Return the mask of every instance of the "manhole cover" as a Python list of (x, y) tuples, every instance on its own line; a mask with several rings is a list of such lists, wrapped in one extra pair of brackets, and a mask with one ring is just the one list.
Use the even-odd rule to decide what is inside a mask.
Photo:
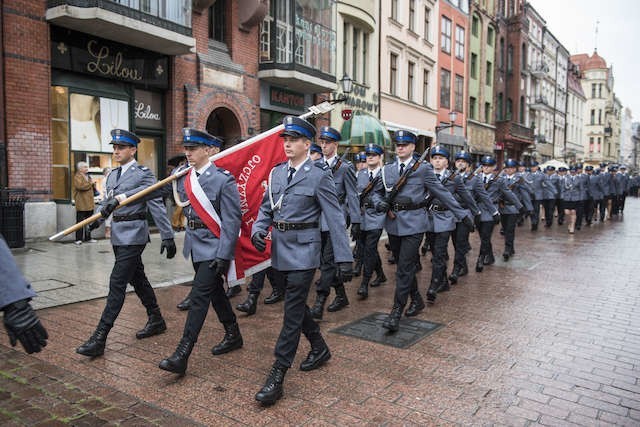
[(36, 292), (42, 292), (69, 287), (73, 286), (73, 284), (67, 282), (61, 281), (54, 279), (44, 279), (46, 280), (33, 281), (31, 283), (33, 287)]
[(400, 328), (398, 332), (394, 333), (390, 333), (381, 326), (387, 316), (385, 313), (374, 313), (361, 319), (331, 330), (331, 332), (370, 341), (398, 348), (407, 348), (414, 344), (423, 338), (444, 327), (444, 325), (427, 321), (415, 319), (410, 319), (403, 317), (400, 322)]

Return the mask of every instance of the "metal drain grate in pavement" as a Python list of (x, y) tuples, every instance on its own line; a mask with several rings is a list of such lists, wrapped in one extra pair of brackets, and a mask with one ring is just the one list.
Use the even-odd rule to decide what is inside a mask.
[(400, 328), (398, 332), (394, 333), (390, 333), (381, 326), (388, 314), (377, 312), (355, 321), (332, 330), (330, 332), (374, 342), (398, 348), (407, 348), (414, 344), (423, 338), (444, 327), (444, 325), (427, 321), (416, 319), (410, 319), (403, 317), (400, 322)]

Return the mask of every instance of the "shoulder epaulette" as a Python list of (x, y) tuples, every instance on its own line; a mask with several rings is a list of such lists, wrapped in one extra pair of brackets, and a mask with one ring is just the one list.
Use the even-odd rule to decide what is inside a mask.
[(138, 168), (143, 171), (148, 171), (149, 169), (149, 168), (145, 166), (139, 165)]
[(314, 162), (314, 165), (319, 168), (323, 170), (328, 170), (330, 169), (326, 164), (317, 162)]
[(223, 168), (219, 168), (219, 166), (217, 169), (218, 171), (227, 175), (230, 175), (230, 172), (227, 170)]

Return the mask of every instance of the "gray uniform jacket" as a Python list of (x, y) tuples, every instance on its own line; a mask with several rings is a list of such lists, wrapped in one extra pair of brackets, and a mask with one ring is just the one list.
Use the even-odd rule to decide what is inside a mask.
[(25, 299), (35, 297), (36, 293), (31, 287), (22, 274), (19, 269), (7, 244), (0, 234), (0, 309), (15, 302)]
[(627, 189), (626, 176), (623, 174), (618, 172), (614, 176), (614, 180), (613, 178), (615, 188), (615, 192), (617, 196), (622, 196), (625, 191), (626, 193)]
[(588, 192), (589, 188), (588, 181), (588, 175), (584, 173), (580, 173), (582, 174), (576, 175), (576, 177), (579, 183), (579, 200), (586, 200), (590, 197)]
[(531, 183), (531, 185), (533, 192), (533, 196), (535, 200), (542, 200), (546, 198), (543, 186), (543, 183), (546, 181), (545, 174), (538, 170), (538, 171), (530, 173), (528, 179)]
[[(465, 211), (465, 216), (473, 217), (480, 213), (478, 206), (463, 182), (461, 176), (456, 175), (452, 178), (448, 179), (452, 172), (448, 170), (442, 170), (440, 179), (444, 186), (455, 198)], [(452, 211), (446, 208), (436, 196), (432, 202), (432, 206), (428, 213), (429, 217), (429, 227), (428, 231), (437, 233), (451, 231), (456, 228), (456, 219)]]
[[(345, 220), (338, 199), (330, 170), (314, 163), (311, 159), (307, 159), (296, 173), (291, 183), (287, 184), (288, 162), (282, 163), (273, 168), (270, 175), (270, 181), (256, 220), (252, 228), (252, 237), (257, 231), (267, 232), (274, 221), (289, 223), (312, 223), (320, 221), (321, 211), (325, 214), (333, 248), (335, 262), (352, 262), (353, 258), (345, 228)], [(274, 269), (282, 271), (305, 270), (318, 268), (320, 264), (321, 239), (320, 228), (281, 231), (273, 227), (271, 232), (272, 242), (271, 260)]]
[[(423, 161), (415, 171), (411, 172), (406, 182), (392, 203), (392, 211), (395, 205), (423, 205), (429, 191), (435, 196), (443, 206), (450, 210), (457, 219), (463, 219), (467, 214), (452, 195), (435, 176), (432, 164)], [(427, 232), (427, 222), (426, 207), (417, 209), (401, 210), (394, 211), (396, 218), (391, 218), (387, 215), (385, 219), (385, 229), (390, 234), (398, 236), (406, 236)], [(397, 158), (394, 162), (386, 164), (381, 170), (382, 178), (376, 185), (372, 197), (375, 206), (388, 195), (399, 178), (399, 162)], [(407, 168), (411, 168), (417, 159), (413, 158), (407, 163)]]
[[(499, 176), (495, 181), (491, 181), (495, 175), (493, 173), (487, 177), (487, 184), (485, 185), (483, 177), (481, 180), (485, 186), (486, 190), (493, 203), (494, 209), (498, 210), (502, 214), (517, 214), (522, 207), (523, 206), (519, 199), (512, 191), (508, 189), (505, 178)], [(493, 221), (493, 218), (483, 212), (481, 217), (481, 221)], [(501, 201), (503, 202), (503, 207), (498, 207)]]
[[(339, 202), (343, 208), (344, 214), (350, 216), (351, 223), (361, 223), (361, 216), (357, 190), (356, 187), (356, 175), (355, 168), (351, 162), (344, 160), (333, 174), (333, 178)], [(323, 214), (321, 221), (321, 231), (328, 231), (329, 229)], [(337, 156), (333, 164), (339, 160)]]
[(533, 206), (531, 200), (530, 191), (529, 191), (526, 183), (523, 179), (522, 183), (518, 182), (520, 178), (525, 178), (521, 175), (517, 173), (510, 176), (506, 175), (502, 178), (507, 186), (518, 198), (527, 211), (533, 211)]
[(607, 172), (605, 172), (600, 174), (603, 189), (605, 197), (609, 197), (615, 195), (615, 188), (612, 174)]
[[(156, 180), (153, 174), (147, 167), (141, 166), (134, 162), (122, 175), (117, 181), (117, 173), (111, 173), (107, 176), (105, 188), (108, 197), (124, 194), (128, 197), (154, 184)], [(124, 216), (144, 214), (149, 210), (156, 225), (160, 230), (162, 240), (173, 238), (174, 234), (164, 205), (160, 196), (147, 199), (124, 206), (114, 211), (113, 216)], [(146, 219), (138, 219), (127, 221), (118, 221), (114, 219), (111, 228), (111, 242), (112, 246), (136, 245), (146, 245), (149, 241), (149, 227)]]
[(592, 175), (588, 175), (588, 192), (591, 198), (595, 200), (599, 200), (603, 199), (603, 191), (601, 183), (601, 175), (590, 174)]
[(581, 193), (581, 181), (577, 175), (572, 175), (568, 174), (563, 177), (561, 183), (561, 199), (565, 201), (580, 201)]
[[(216, 211), (220, 219), (220, 238), (216, 237), (208, 228), (199, 228), (193, 229), (188, 225), (191, 220), (202, 221), (191, 205), (184, 207), (183, 212), (187, 220), (187, 227), (184, 241), (183, 254), (186, 259), (191, 255), (192, 262), (199, 262), (211, 260), (218, 258), (229, 260), (233, 259), (236, 245), (239, 235), (242, 218), (239, 195), (235, 179), (229, 172), (211, 165), (197, 179), (204, 192)], [(187, 197), (184, 187), (185, 179), (189, 178), (191, 172), (180, 178), (177, 184), (178, 192), (182, 201), (186, 201)]]
[(463, 180), (467, 188), (471, 193), (475, 200), (481, 212), (481, 221), (493, 221), (493, 215), (499, 211), (494, 205), (489, 195), (484, 186), (483, 179), (478, 175), (469, 178), (465, 173)]
[(557, 174), (551, 174), (553, 175), (544, 174), (544, 180), (540, 183), (543, 190), (543, 200), (556, 199), (559, 192)]
[[(386, 215), (385, 213), (377, 212), (371, 198), (373, 192), (373, 188), (363, 200), (361, 211), (362, 216), (361, 230), (366, 231), (381, 229), (383, 229)], [(357, 175), (357, 187), (358, 195), (362, 194), (363, 190), (369, 185), (369, 170), (365, 168), (359, 171)], [(380, 175), (380, 169), (374, 177), (373, 175), (374, 180)]]

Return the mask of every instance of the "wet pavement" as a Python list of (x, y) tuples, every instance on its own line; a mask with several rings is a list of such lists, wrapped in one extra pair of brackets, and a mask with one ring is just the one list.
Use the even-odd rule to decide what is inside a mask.
[[(501, 260), (501, 235), (494, 231), (494, 250), (498, 260), (481, 273), (471, 272), (416, 318), (445, 325), (404, 350), (329, 332), (355, 320), (391, 309), (394, 265), (386, 265), (388, 284), (371, 290), (367, 301), (357, 300), (358, 278), (347, 286), (351, 305), (338, 313), (326, 313), (321, 326), (334, 357), (322, 369), (303, 373), (296, 368), (310, 348), (302, 338), (295, 366), (286, 374), (284, 398), (275, 406), (263, 409), (253, 399), (273, 361), (273, 347), (281, 326), (282, 304), (259, 305), (256, 316), (238, 315), (245, 345), (240, 351), (213, 357), (209, 351), (225, 333), (211, 312), (189, 362), (188, 374), (181, 378), (157, 369), (158, 361), (172, 353), (180, 338), (186, 314), (174, 308), (189, 289), (182, 286), (162, 287), (156, 291), (169, 328), (165, 334), (137, 341), (134, 332), (145, 324), (146, 316), (134, 293), (130, 294), (109, 338), (104, 357), (91, 360), (73, 352), (92, 332), (104, 305), (104, 298), (38, 310), (52, 338), (44, 352), (30, 356), (8, 348), (5, 331), (0, 332), (0, 425), (93, 425), (112, 424), (133, 425), (402, 425), (640, 425), (640, 275), (638, 269), (640, 200), (627, 200), (626, 216), (569, 235), (563, 226), (531, 232), (526, 226), (517, 229), (515, 258), (506, 263)], [(189, 271), (177, 272), (173, 264), (159, 260), (158, 277), (152, 282), (167, 282), (188, 276)], [(85, 277), (92, 274), (97, 285), (105, 288), (112, 261), (104, 254), (102, 276), (87, 269), (74, 273)], [(425, 268), (419, 275), (420, 289), (424, 295), (430, 275), (428, 257), (421, 257)], [(471, 267), (479, 248), (476, 234), (472, 235)], [(246, 295), (245, 290), (231, 301), (237, 305)], [(155, 259), (155, 249), (145, 252)], [(60, 262), (70, 257), (60, 253)], [(74, 271), (67, 265), (65, 275)], [(26, 257), (20, 265), (30, 265)], [(381, 256), (387, 256), (381, 243)]]

